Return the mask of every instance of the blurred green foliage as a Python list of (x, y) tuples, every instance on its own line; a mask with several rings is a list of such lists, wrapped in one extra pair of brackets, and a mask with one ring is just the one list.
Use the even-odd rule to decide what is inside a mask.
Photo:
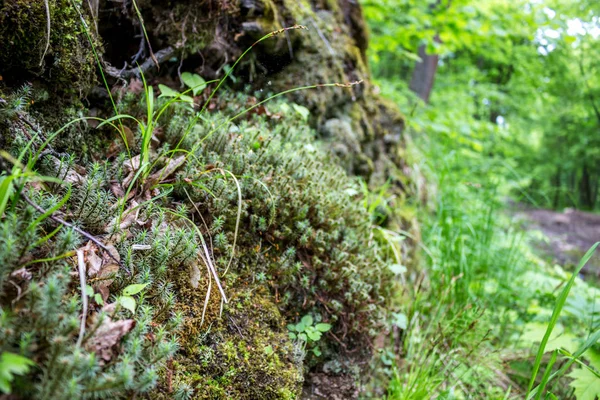
[[(557, 208), (568, 207), (591, 209), (597, 208), (600, 158), (600, 138), (597, 134), (600, 128), (600, 27), (598, 7), (590, 1), (514, 1), (496, 0), (481, 2), (466, 0), (448, 1), (378, 0), (362, 2), (372, 33), (370, 56), (372, 68), (383, 93), (391, 97), (413, 114), (409, 119), (413, 128), (455, 143), (465, 156), (483, 156), (495, 161), (493, 177), (510, 181), (505, 187), (522, 200), (541, 207)], [(437, 76), (429, 106), (419, 103), (408, 88), (411, 74), (418, 57), (418, 47), (425, 44), (428, 52), (439, 55)]]

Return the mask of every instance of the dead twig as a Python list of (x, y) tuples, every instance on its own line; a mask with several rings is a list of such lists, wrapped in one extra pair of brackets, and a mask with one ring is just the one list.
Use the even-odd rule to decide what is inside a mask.
[[(119, 265), (123, 266), (120, 260), (115, 257), (108, 248), (92, 235), (72, 224), (55, 215), (51, 214), (50, 213), (49, 218), (56, 222), (61, 224), (67, 227), (72, 229), (94, 243)], [(34, 202), (23, 193), (21, 193), (21, 196), (25, 201), (39, 212), (43, 214), (48, 212)]]
[(150, 58), (147, 59), (138, 67), (128, 69), (120, 70), (114, 67), (105, 61), (104, 64), (104, 71), (111, 77), (119, 79), (126, 79), (134, 77), (138, 78), (143, 74), (160, 64), (170, 59), (175, 52), (174, 48), (170, 46), (155, 53), (154, 54), (154, 59)]
[(49, 4), (48, 0), (44, 0), (44, 5), (45, 3), (47, 22), (46, 43), (45, 48), (42, 54), (39, 65), (41, 67), (43, 63), (46, 54), (49, 48), (50, 43), (51, 25), (51, 20)]

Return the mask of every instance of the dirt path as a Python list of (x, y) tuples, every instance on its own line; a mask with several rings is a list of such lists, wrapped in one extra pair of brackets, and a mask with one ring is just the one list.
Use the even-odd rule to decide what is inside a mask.
[[(547, 254), (555, 262), (566, 266), (570, 264), (576, 265), (584, 254), (595, 242), (600, 241), (600, 215), (569, 209), (564, 212), (558, 212), (541, 209), (527, 209), (516, 212), (517, 216), (524, 219), (524, 228), (528, 230), (540, 230), (548, 238), (544, 241), (540, 240), (537, 244), (543, 252)], [(600, 256), (595, 255), (584, 269), (583, 273), (587, 275), (594, 274), (600, 278)]]

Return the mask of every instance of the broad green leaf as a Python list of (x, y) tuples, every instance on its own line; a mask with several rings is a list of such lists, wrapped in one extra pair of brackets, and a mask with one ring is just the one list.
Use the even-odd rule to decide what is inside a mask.
[(194, 95), (194, 96), (204, 90), (206, 86), (205, 81), (202, 77), (196, 74), (193, 74), (189, 72), (184, 72), (181, 76), (183, 83), (191, 89)]
[(406, 330), (408, 325), (408, 320), (406, 315), (402, 313), (393, 313), (392, 316), (392, 324), (396, 326), (401, 329)]
[(288, 330), (291, 331), (295, 331), (296, 329), (296, 325), (292, 324), (288, 324), (287, 327)]
[(306, 342), (307, 340), (307, 334), (303, 333), (300, 333), (298, 336), (299, 339)]
[(301, 116), (304, 121), (305, 121), (308, 119), (310, 112), (306, 107), (293, 103), (292, 106), (297, 113)]
[(314, 347), (312, 350), (314, 355), (318, 357), (322, 354), (320, 348), (318, 347)]
[(158, 98), (162, 98), (164, 97), (168, 98), (177, 97), (180, 93), (176, 91), (163, 84), (158, 84), (161, 93)]
[(297, 324), (296, 323), (295, 328), (296, 332), (298, 332), (300, 333), (305, 331), (305, 324), (304, 324), (301, 322)]
[(101, 294), (100, 293), (96, 293), (94, 296), (94, 301), (99, 305), (104, 305), (104, 301)]
[(295, 333), (291, 332), (289, 332), (288, 335), (289, 338), (293, 340), (297, 338), (297, 335)]
[(570, 377), (573, 381), (569, 385), (574, 388), (577, 400), (595, 400), (597, 396), (600, 396), (600, 379), (592, 372), (588, 368), (579, 368), (575, 369), (566, 376)]
[(321, 333), (321, 332), (314, 330), (310, 330), (312, 331), (307, 331), (307, 335), (309, 339), (313, 341), (317, 341), (320, 340), (322, 334)]
[(128, 286), (123, 289), (123, 295), (127, 296), (131, 296), (136, 294), (142, 291), (148, 284), (148, 283), (144, 284), (133, 284)]
[(589, 363), (591, 367), (593, 367), (596, 371), (600, 372), (600, 352), (592, 348), (589, 349), (583, 353), (582, 357), (586, 359)]
[(11, 383), (14, 379), (14, 375), (23, 375), (27, 373), (32, 365), (36, 365), (33, 361), (27, 358), (17, 354), (5, 352), (0, 355), (0, 392), (11, 394)]
[(120, 305), (122, 306), (133, 314), (135, 314), (136, 306), (136, 302), (135, 298), (128, 296), (120, 296), (118, 300)]
[(306, 315), (301, 319), (301, 323), (306, 326), (311, 326), (313, 323), (313, 317), (310, 315)]
[(318, 323), (315, 327), (318, 331), (322, 332), (326, 332), (330, 330), (332, 327), (332, 325), (327, 323)]

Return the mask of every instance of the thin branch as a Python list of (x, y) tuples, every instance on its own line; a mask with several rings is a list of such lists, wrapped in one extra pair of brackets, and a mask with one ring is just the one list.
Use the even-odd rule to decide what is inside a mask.
[(40, 60), (39, 66), (42, 66), (45, 56), (49, 48), (50, 43), (51, 25), (51, 21), (49, 4), (48, 0), (44, 0), (45, 7), (46, 11), (47, 23), (46, 45)]
[(117, 69), (105, 61), (104, 64), (104, 71), (110, 76), (115, 78), (126, 79), (134, 77), (140, 77), (140, 73), (145, 73), (149, 70), (156, 67), (155, 60), (159, 64), (169, 60), (175, 52), (174, 48), (170, 46), (155, 53), (154, 59), (148, 58), (138, 67), (122, 70)]
[[(123, 266), (120, 260), (115, 257), (108, 248), (92, 235), (72, 224), (55, 215), (51, 214), (50, 213), (49, 218), (67, 227), (72, 229), (91, 241), (107, 254), (111, 258), (115, 261), (118, 265)], [(21, 196), (25, 201), (39, 212), (45, 215), (48, 212), (34, 202), (23, 193), (21, 193)]]

